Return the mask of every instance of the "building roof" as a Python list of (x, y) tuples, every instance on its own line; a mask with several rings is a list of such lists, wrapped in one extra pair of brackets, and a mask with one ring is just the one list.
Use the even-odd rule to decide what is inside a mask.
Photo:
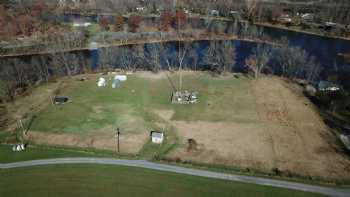
[(163, 132), (151, 131), (151, 137), (158, 138), (163, 138), (164, 134)]

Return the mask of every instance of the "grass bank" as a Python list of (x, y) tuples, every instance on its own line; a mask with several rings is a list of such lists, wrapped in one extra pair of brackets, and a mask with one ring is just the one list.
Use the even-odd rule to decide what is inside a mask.
[(125, 167), (86, 165), (56, 165), (54, 166), (45, 166), (4, 170), (0, 171), (0, 195), (9, 197), (14, 196), (33, 196), (37, 197), (44, 196), (129, 196), (199, 196), (203, 197), (210, 196), (243, 196), (247, 197), (252, 196), (267, 196), (271, 197), (276, 196), (283, 196), (288, 197), (297, 196), (301, 197), (306, 196), (314, 197), (322, 195), (291, 190), (234, 182), (170, 173), (130, 167)]

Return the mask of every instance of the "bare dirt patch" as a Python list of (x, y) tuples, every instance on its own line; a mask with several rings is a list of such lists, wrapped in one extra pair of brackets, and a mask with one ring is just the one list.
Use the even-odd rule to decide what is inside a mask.
[(173, 116), (175, 112), (172, 110), (154, 110), (155, 113), (161, 118), (167, 121), (170, 121)]
[[(337, 152), (337, 148), (335, 144), (335, 138), (330, 132), (311, 103), (301, 94), (297, 94), (294, 89), (291, 89), (289, 84), (278, 78), (263, 78), (256, 81), (252, 82), (252, 90), (256, 99), (256, 106), (260, 123), (226, 122), (214, 122), (200, 121), (194, 122), (176, 121), (172, 123), (177, 127), (183, 146), (172, 153), (170, 157), (200, 162), (222, 164), (270, 170), (273, 168), (277, 168), (283, 171), (289, 171), (300, 174), (328, 178), (350, 178), (350, 160), (345, 156)], [(187, 140), (191, 138), (195, 139), (200, 146), (199, 150), (191, 152), (187, 152)]]
[[(27, 136), (27, 139), (36, 143), (40, 144), (44, 144), (64, 146), (71, 146), (85, 148), (91, 148), (109, 150), (115, 151), (117, 146), (115, 136), (113, 132), (110, 132), (110, 134), (103, 134), (99, 133), (86, 135), (68, 134), (55, 134), (51, 133), (35, 132), (31, 131)], [(123, 153), (135, 154), (140, 150), (146, 141), (148, 136), (144, 133), (134, 134), (127, 133), (123, 133), (120, 137), (120, 152)]]

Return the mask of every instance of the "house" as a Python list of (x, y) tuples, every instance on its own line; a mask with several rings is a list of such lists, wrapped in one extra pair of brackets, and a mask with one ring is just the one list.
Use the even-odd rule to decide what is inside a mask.
[(219, 11), (217, 10), (210, 10), (209, 15), (214, 16), (219, 16)]
[(303, 22), (313, 22), (314, 20), (314, 15), (310, 13), (304, 13), (306, 14), (301, 14), (301, 18)]
[(162, 132), (155, 131), (151, 131), (151, 137), (152, 143), (160, 144), (163, 143), (164, 139), (164, 133)]
[(291, 23), (292, 22), (292, 18), (287, 14), (283, 14), (278, 18), (278, 22), (279, 21), (283, 23)]
[(146, 8), (144, 7), (138, 7), (137, 6), (136, 11), (141, 12), (145, 11)]
[(340, 90), (340, 87), (337, 85), (328, 81), (320, 81), (318, 84), (318, 90), (320, 91), (335, 92)]

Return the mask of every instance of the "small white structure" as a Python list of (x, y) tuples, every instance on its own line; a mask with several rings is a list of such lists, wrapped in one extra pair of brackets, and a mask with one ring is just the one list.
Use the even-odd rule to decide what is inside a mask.
[(105, 78), (101, 77), (100, 76), (98, 83), (97, 81), (97, 86), (100, 87), (105, 87), (107, 85), (106, 80)]
[(152, 131), (151, 133), (151, 137), (152, 143), (160, 144), (163, 143), (164, 139), (164, 133), (162, 132)]
[(116, 80), (122, 81), (126, 81), (127, 80), (127, 76), (125, 75), (117, 75), (113, 78)]
[(314, 19), (314, 15), (310, 13), (305, 13), (301, 15), (302, 20), (306, 22), (312, 22)]
[(91, 23), (90, 22), (78, 23), (80, 22), (75, 22), (73, 25), (73, 27), (87, 27), (91, 25)]
[(139, 12), (145, 11), (146, 8), (144, 7), (138, 7), (135, 9)]
[(18, 152), (26, 150), (25, 149), (25, 145), (23, 144), (17, 144), (13, 146), (12, 149), (14, 152)]
[(211, 16), (219, 16), (220, 14), (221, 13), (217, 10), (210, 10), (209, 13)]

